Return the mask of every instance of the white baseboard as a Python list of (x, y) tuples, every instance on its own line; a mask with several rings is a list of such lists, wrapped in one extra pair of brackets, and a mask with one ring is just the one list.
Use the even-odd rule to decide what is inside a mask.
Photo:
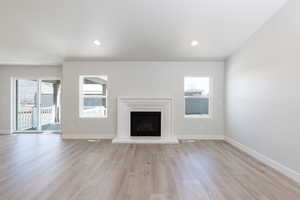
[(180, 140), (224, 140), (224, 135), (177, 135), (177, 138)]
[(113, 139), (115, 136), (116, 135), (108, 134), (62, 134), (62, 138), (65, 139)]
[[(63, 132), (62, 137), (64, 139), (112, 139), (116, 137), (116, 135), (110, 134), (71, 134), (64, 134)], [(222, 135), (179, 135), (178, 134), (177, 139), (182, 140), (187, 140), (191, 139), (198, 140), (224, 140), (224, 136)], [(124, 142), (129, 142), (127, 141), (122, 139), (118, 139), (121, 140)], [(163, 142), (161, 143), (167, 143), (165, 142), (161, 141)]]
[(228, 137), (225, 137), (225, 141), (232, 145), (251, 156), (255, 158), (264, 164), (274, 169), (292, 179), (300, 183), (300, 173), (296, 172), (296, 171), (289, 168), (283, 165), (256, 151), (234, 140)]
[(8, 130), (0, 130), (0, 135), (10, 135), (12, 133)]

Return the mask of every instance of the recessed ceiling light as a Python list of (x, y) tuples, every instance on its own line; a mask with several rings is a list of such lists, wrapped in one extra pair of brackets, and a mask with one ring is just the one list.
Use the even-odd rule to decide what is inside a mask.
[(93, 45), (100, 46), (101, 44), (102, 43), (98, 40), (95, 40), (93, 43), (95, 44)]
[(194, 47), (198, 45), (200, 43), (196, 40), (194, 40), (189, 44)]

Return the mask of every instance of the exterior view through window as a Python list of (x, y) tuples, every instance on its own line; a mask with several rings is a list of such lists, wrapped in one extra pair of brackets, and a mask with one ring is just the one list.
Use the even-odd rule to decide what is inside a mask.
[(106, 118), (107, 116), (107, 76), (80, 76), (80, 117), (83, 118)]
[(185, 77), (184, 80), (184, 88), (185, 110), (185, 117), (189, 118), (204, 118), (209, 117), (210, 113), (210, 82), (210, 78), (208, 77)]

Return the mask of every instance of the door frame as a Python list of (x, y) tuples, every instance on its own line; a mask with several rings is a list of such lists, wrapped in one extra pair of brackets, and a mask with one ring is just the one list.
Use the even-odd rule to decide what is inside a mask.
[[(10, 123), (11, 129), (11, 133), (51, 133), (56, 132), (54, 133), (59, 133), (62, 131), (60, 130), (47, 130), (45, 131), (41, 130), (40, 121), (40, 92), (41, 88), (40, 85), (41, 81), (46, 80), (59, 80), (61, 84), (61, 90), (62, 88), (62, 78), (60, 77), (37, 77), (27, 76), (23, 77), (19, 76), (14, 76), (16, 77), (11, 77), (11, 125)], [(38, 126), (38, 130), (30, 130), (20, 131), (16, 130), (17, 116), (17, 112), (16, 114), (17, 108), (17, 88), (16, 81), (19, 80), (34, 80), (38, 81), (38, 103), (37, 101), (38, 107), (38, 121), (39, 119)], [(60, 113), (60, 117), (62, 114), (63, 113)], [(61, 91), (61, 95), (62, 97), (62, 93)]]

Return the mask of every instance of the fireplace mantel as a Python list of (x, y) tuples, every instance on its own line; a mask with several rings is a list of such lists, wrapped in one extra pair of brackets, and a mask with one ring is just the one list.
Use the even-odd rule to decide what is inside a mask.
[[(150, 97), (118, 97), (118, 107), (117, 132), (117, 136), (113, 139), (113, 143), (171, 143), (175, 144), (178, 143), (178, 140), (174, 133), (173, 101), (171, 97), (156, 98)], [(140, 111), (147, 112), (147, 111), (151, 112), (155, 111), (157, 112), (161, 112), (161, 137), (130, 137), (130, 111)]]

